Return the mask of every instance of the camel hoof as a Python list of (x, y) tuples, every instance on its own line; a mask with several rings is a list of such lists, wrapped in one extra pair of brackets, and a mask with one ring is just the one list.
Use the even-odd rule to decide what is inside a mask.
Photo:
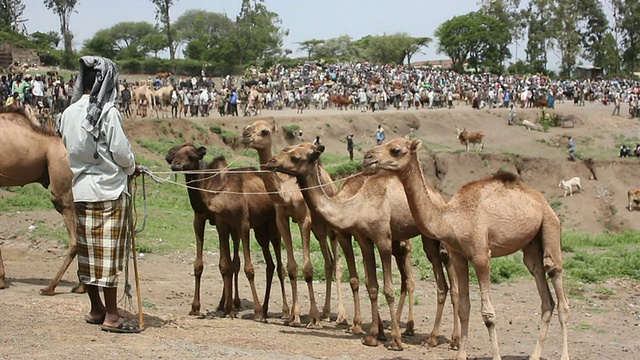
[(336, 320), (336, 325), (348, 325), (348, 321), (345, 314), (339, 314)]
[(190, 316), (199, 316), (201, 315), (199, 311), (199, 310), (192, 309), (189, 313)]
[[(55, 293), (54, 289), (48, 288), (44, 288), (39, 291), (39, 294), (45, 296), (53, 296)], [(5, 287), (0, 287), (0, 288), (4, 288)]]
[(323, 328), (319, 321), (312, 321), (314, 322), (309, 322), (306, 327), (308, 329), (314, 329), (319, 330)]
[(376, 338), (380, 341), (387, 341), (387, 339), (384, 333), (385, 332), (381, 332), (377, 334)]
[(426, 344), (430, 347), (434, 347), (438, 346), (439, 343), (437, 338), (438, 337), (433, 335), (429, 337), (429, 338), (426, 342)]
[(403, 333), (403, 336), (410, 337), (415, 336), (414, 323), (415, 322), (411, 321), (407, 323), (406, 329)]
[(360, 324), (355, 324), (353, 325), (347, 329), (347, 333), (350, 333), (354, 335), (359, 335), (364, 333), (364, 332)]
[(241, 302), (239, 299), (235, 299), (233, 305), (234, 305), (234, 309), (239, 310), (241, 310), (242, 309)]
[(331, 311), (329, 310), (331, 309), (323, 309), (323, 312), (321, 316), (320, 315), (320, 320), (325, 320), (330, 318)]
[(0, 289), (5, 289), (6, 287), (6, 285), (4, 281), (0, 281)]
[(367, 346), (371, 346), (374, 347), (378, 346), (378, 341), (375, 337), (370, 335), (370, 336), (365, 337), (362, 341), (363, 344)]
[(455, 350), (459, 350), (460, 344), (460, 338), (456, 336), (452, 336), (451, 341), (449, 345), (450, 349)]
[(285, 321), (285, 323), (287, 326), (294, 327), (301, 327), (302, 325), (299, 317), (295, 316), (297, 317), (289, 317), (287, 321)]
[(291, 314), (291, 312), (289, 308), (287, 307), (283, 307), (282, 310), (282, 318), (285, 319), (289, 318)]
[(84, 283), (83, 285), (82, 283), (77, 286), (73, 288), (72, 288), (71, 292), (74, 293), (78, 294), (82, 294), (86, 293), (86, 289)]
[(385, 347), (389, 350), (396, 351), (403, 351), (403, 347), (401, 341), (398, 339), (392, 339), (391, 343)]

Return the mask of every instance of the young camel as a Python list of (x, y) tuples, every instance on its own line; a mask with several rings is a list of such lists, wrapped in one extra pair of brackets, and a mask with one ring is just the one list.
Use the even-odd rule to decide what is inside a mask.
[[(295, 178), (289, 175), (272, 172), (264, 172), (259, 174), (262, 180), (271, 200), (275, 206), (278, 229), (283, 238), (287, 254), (287, 268), (292, 290), (292, 311), (288, 320), (289, 326), (300, 326), (300, 306), (298, 298), (297, 283), (298, 266), (295, 260), (291, 234), (289, 217), (299, 226), (303, 247), (303, 272), (309, 293), (310, 304), (308, 328), (321, 328), (319, 312), (316, 303), (313, 287), (313, 268), (310, 257), (310, 234), (312, 230), (319, 242), (325, 265), (326, 289), (326, 295), (322, 318), (328, 318), (331, 310), (331, 287), (337, 255), (337, 242), (333, 237), (330, 252), (327, 239), (330, 229), (325, 221), (315, 212), (311, 212), (307, 206)], [(272, 156), (272, 141), (271, 134), (277, 130), (276, 125), (272, 126), (264, 120), (258, 120), (244, 129), (242, 139), (245, 146), (253, 148), (258, 152), (261, 170)], [(322, 169), (320, 177), (323, 184), (328, 184), (323, 188), (331, 197), (337, 190), (328, 173)], [(346, 315), (338, 285), (338, 295), (339, 305), (337, 323), (346, 323)]]
[[(68, 154), (60, 137), (50, 130), (41, 128), (30, 106), (26, 104), (24, 108), (14, 111), (0, 111), (0, 153), (9, 155), (0, 157), (0, 186), (23, 186), (30, 183), (38, 183), (46, 188), (51, 187), (51, 200), (56, 210), (62, 215), (69, 238), (69, 246), (64, 262), (46, 288), (40, 290), (40, 295), (54, 295), (56, 287), (77, 253), (76, 242), (76, 217), (72, 191), (72, 185), (73, 175), (70, 169)], [(5, 288), (5, 272), (0, 250), (0, 290)], [(84, 293), (84, 285), (80, 284), (71, 291), (78, 293)]]
[[(367, 178), (350, 196), (341, 196), (341, 193), (332, 198), (321, 190), (318, 180), (319, 157), (324, 150), (323, 146), (317, 147), (307, 142), (285, 149), (269, 161), (267, 167), (296, 177), (301, 188), (308, 188), (302, 192), (309, 206), (317, 211), (333, 227), (343, 232), (354, 234), (362, 250), (367, 281), (367, 288), (371, 302), (372, 314), (372, 323), (370, 333), (363, 341), (365, 345), (376, 346), (379, 339), (384, 339), (377, 302), (378, 288), (374, 250), (374, 245), (378, 248), (382, 262), (384, 275), (384, 293), (390, 309), (392, 328), (390, 349), (402, 350), (399, 326), (399, 322), (404, 296), (401, 297), (398, 313), (394, 311), (395, 296), (391, 274), (391, 254), (395, 255), (403, 277), (402, 288), (409, 291), (409, 318), (406, 335), (413, 334), (412, 294), (414, 286), (408, 252), (410, 247), (409, 243), (403, 244), (403, 240), (412, 238), (420, 234), (411, 217), (409, 207), (398, 180), (389, 176), (379, 176)], [(437, 345), (437, 338), (447, 291), (447, 286), (443, 271), (438, 242), (423, 236), (423, 247), (433, 265), (434, 271), (438, 286), (438, 310), (433, 330), (428, 343), (433, 346)], [(454, 330), (451, 341), (453, 346), (458, 346), (459, 332), (457, 317), (454, 316)], [(454, 305), (454, 315), (457, 305), (457, 287), (452, 280), (452, 301)], [(375, 211), (365, 211), (361, 209), (375, 209)], [(450, 269), (450, 281), (454, 278)]]
[(467, 341), (470, 309), (468, 263), (472, 264), (478, 277), (481, 297), (481, 313), (491, 339), (493, 360), (500, 358), (495, 322), (495, 313), (490, 296), (490, 258), (506, 256), (519, 250), (523, 251), (525, 264), (534, 277), (541, 300), (541, 318), (539, 335), (531, 359), (540, 359), (543, 343), (547, 335), (554, 307), (554, 301), (545, 277), (545, 272), (550, 276), (558, 301), (558, 310), (563, 342), (562, 360), (569, 360), (567, 324), (569, 308), (563, 285), (562, 274), (561, 229), (559, 220), (542, 194), (524, 185), (518, 177), (510, 173), (501, 172), (490, 178), (470, 183), (462, 187), (447, 204), (442, 204), (439, 193), (425, 182), (418, 159), (418, 151), (422, 142), (400, 138), (383, 145), (375, 147), (367, 152), (362, 165), (373, 172), (388, 172), (398, 177), (402, 183), (415, 221), (421, 231), (432, 234), (446, 244), (451, 253), (459, 284), (460, 317), (462, 329), (462, 337), (456, 359), (467, 359)]
[[(262, 321), (266, 319), (273, 273), (276, 268), (269, 250), (269, 242), (273, 245), (277, 263), (277, 269), (283, 300), (283, 312), (288, 313), (284, 283), (284, 270), (282, 266), (280, 237), (275, 226), (275, 210), (267, 195), (262, 181), (254, 174), (241, 171), (247, 169), (227, 169), (226, 161), (221, 156), (208, 165), (203, 161), (207, 149), (203, 147), (196, 148), (193, 144), (182, 144), (172, 147), (166, 156), (166, 161), (170, 164), (173, 171), (193, 171), (193, 173), (185, 173), (186, 184), (190, 186), (188, 191), (190, 202), (194, 211), (194, 230), (196, 237), (197, 252), (194, 268), (196, 286), (190, 315), (198, 315), (200, 311), (200, 283), (203, 270), (202, 253), (206, 221), (214, 219), (219, 234), (220, 244), (220, 270), (224, 280), (223, 298), (220, 303), (226, 315), (235, 316), (234, 307), (238, 308), (240, 304), (237, 289), (237, 274), (240, 266), (237, 254), (237, 241), (234, 239), (234, 260), (230, 259), (229, 235), (236, 232), (242, 240), (244, 261), (244, 271), (249, 281), (253, 297), (255, 320)], [(267, 279), (263, 307), (260, 304), (254, 280), (255, 274), (250, 252), (250, 232), (252, 228), (263, 253), (267, 268)], [(236, 273), (236, 301), (232, 302), (232, 276)]]

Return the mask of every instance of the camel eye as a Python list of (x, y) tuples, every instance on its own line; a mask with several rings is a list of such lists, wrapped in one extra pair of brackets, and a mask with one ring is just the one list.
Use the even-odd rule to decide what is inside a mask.
[(390, 151), (390, 153), (394, 156), (396, 156), (400, 154), (401, 150), (400, 148), (392, 148)]
[(291, 156), (291, 161), (294, 163), (299, 163), (301, 159), (299, 159), (301, 158), (297, 156), (293, 156), (292, 158)]
[(270, 130), (268, 129), (263, 129), (261, 132), (262, 135), (268, 135), (270, 134)]

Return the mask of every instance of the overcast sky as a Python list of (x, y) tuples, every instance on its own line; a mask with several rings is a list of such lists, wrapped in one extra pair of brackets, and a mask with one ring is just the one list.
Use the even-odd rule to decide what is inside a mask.
[[(294, 56), (305, 56), (306, 53), (299, 52), (297, 42), (312, 39), (328, 39), (347, 34), (355, 40), (367, 35), (381, 35), (385, 33), (405, 32), (416, 37), (426, 36), (434, 38), (433, 32), (440, 24), (454, 16), (465, 14), (478, 9), (477, 0), (400, 0), (396, 1), (366, 0), (265, 0), (266, 7), (280, 15), (282, 27), (289, 30), (289, 36), (284, 39), (284, 47), (294, 51)], [(144, 21), (155, 23), (154, 5), (148, 0), (80, 0), (70, 22), (70, 28), (74, 35), (74, 48), (80, 49), (84, 41), (92, 37), (98, 30), (108, 28), (119, 22), (132, 21)], [(179, 0), (171, 10), (172, 21), (176, 19), (188, 9), (198, 9), (214, 12), (225, 13), (234, 20), (238, 16), (241, 0)], [(26, 24), (29, 32), (59, 30), (59, 19), (53, 12), (45, 8), (42, 0), (25, 0), (26, 7), (24, 18), (30, 19)], [(446, 55), (437, 53), (436, 49), (437, 45), (435, 39), (433, 43), (424, 50), (424, 54), (416, 54), (412, 60), (447, 59)], [(518, 58), (523, 58), (525, 54), (522, 45), (518, 48)], [(550, 64), (550, 68), (557, 68), (556, 64)]]

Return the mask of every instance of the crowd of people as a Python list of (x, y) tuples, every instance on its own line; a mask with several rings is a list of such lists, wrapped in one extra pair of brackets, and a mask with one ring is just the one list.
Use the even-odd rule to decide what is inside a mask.
[(73, 79), (69, 79), (66, 83), (63, 78), (58, 76), (57, 73), (50, 75), (19, 73), (4, 75), (0, 76), (0, 95), (2, 103), (7, 108), (19, 108), (24, 104), (28, 104), (34, 108), (41, 110), (46, 109), (52, 114), (62, 113), (69, 103), (72, 95), (74, 83)]

